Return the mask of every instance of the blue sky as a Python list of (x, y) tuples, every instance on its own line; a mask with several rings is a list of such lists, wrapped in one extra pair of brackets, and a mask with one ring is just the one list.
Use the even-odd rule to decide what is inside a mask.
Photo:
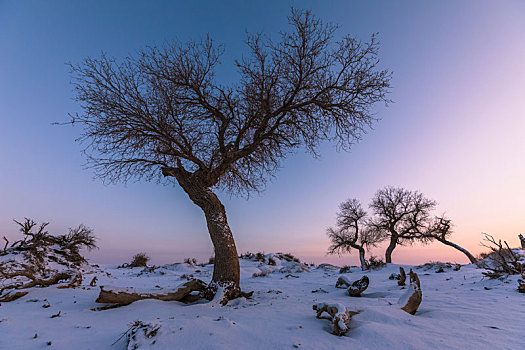
[[(50, 125), (55, 121), (66, 121), (68, 113), (77, 112), (66, 62), (78, 62), (88, 56), (98, 56), (102, 50), (119, 59), (141, 48), (175, 39), (198, 39), (208, 33), (227, 46), (219, 76), (226, 82), (236, 80), (233, 60), (243, 55), (245, 31), (274, 34), (285, 27), (290, 6), (309, 9), (321, 18), (341, 25), (340, 34), (349, 33), (366, 41), (372, 33), (379, 32), (381, 65), (393, 71), (392, 106), (376, 106), (377, 116), (382, 119), (368, 135), (348, 153), (337, 152), (333, 144), (323, 145), (320, 160), (301, 152), (287, 159), (266, 191), (247, 200), (222, 194), (239, 251), (290, 251), (308, 260), (356, 263), (356, 256), (328, 259), (324, 256), (328, 243), (324, 230), (334, 223), (338, 203), (353, 196), (366, 203), (376, 190), (389, 184), (419, 190), (439, 202), (439, 213), (446, 212), (456, 224), (453, 240), (478, 253), (482, 230), (514, 242), (517, 233), (525, 231), (525, 113), (525, 3), (520, 1), (263, 1), (179, 1), (51, 1), (0, 1), (0, 233), (15, 238), (17, 227), (11, 220), (28, 217), (51, 222), (50, 229), (56, 233), (82, 223), (94, 228), (100, 239), (100, 250), (93, 253), (93, 259), (103, 262), (123, 262), (137, 251), (146, 251), (156, 263), (175, 261), (191, 255), (203, 260), (213, 253), (202, 213), (179, 188), (143, 182), (105, 186), (82, 167), (81, 145), (75, 142), (80, 128)], [(401, 248), (394, 253), (394, 262), (422, 262), (441, 259), (464, 261), (463, 257), (454, 251), (436, 244), (428, 247)]]

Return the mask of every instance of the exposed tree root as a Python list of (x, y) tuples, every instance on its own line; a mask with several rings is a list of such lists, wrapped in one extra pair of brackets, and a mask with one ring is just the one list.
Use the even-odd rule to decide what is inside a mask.
[[(332, 334), (336, 335), (341, 336), (345, 334), (349, 331), (349, 323), (353, 315), (358, 314), (358, 312), (349, 311), (346, 307), (340, 304), (334, 304), (321, 303), (315, 304), (312, 308), (317, 311), (316, 318), (321, 319), (326, 319), (332, 322)], [(322, 313), (326, 313), (330, 316), (323, 316)]]

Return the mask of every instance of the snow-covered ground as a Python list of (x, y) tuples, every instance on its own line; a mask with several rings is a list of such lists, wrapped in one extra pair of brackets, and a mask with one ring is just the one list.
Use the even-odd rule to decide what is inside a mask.
[[(187, 304), (154, 300), (142, 300), (123, 307), (101, 311), (90, 310), (101, 305), (96, 303), (100, 285), (123, 287), (144, 291), (167, 291), (187, 280), (182, 275), (190, 275), (209, 282), (213, 265), (195, 266), (184, 264), (167, 265), (148, 272), (140, 268), (117, 268), (113, 266), (102, 266), (85, 273), (82, 287), (73, 289), (33, 288), (28, 295), (0, 306), (0, 349), (129, 349), (142, 348), (165, 349), (460, 349), (525, 349), (525, 295), (517, 292), (517, 276), (511, 276), (503, 281), (483, 279), (482, 270), (472, 265), (464, 265), (458, 272), (448, 268), (442, 273), (435, 273), (436, 269), (414, 268), (419, 276), (423, 293), (423, 301), (416, 315), (411, 315), (401, 310), (397, 300), (408, 290), (388, 278), (392, 273), (399, 273), (399, 265), (392, 264), (379, 270), (363, 272), (356, 268), (343, 275), (354, 281), (366, 274), (370, 280), (369, 288), (358, 298), (349, 297), (344, 289), (335, 288), (336, 281), (340, 275), (338, 268), (330, 266), (310, 266), (277, 260), (277, 266), (241, 259), (241, 285), (244, 291), (255, 291), (251, 299), (235, 299), (226, 306), (210, 303)], [(316, 319), (312, 305), (323, 302), (340, 303), (352, 311), (360, 311), (351, 320), (348, 335), (339, 337), (332, 334), (329, 320)], [(140, 329), (128, 345), (128, 335), (123, 335), (136, 320), (149, 325), (148, 331), (156, 330), (149, 339), (143, 336), (144, 332)], [(90, 288), (89, 283), (94, 275), (98, 277), (98, 286)], [(266, 276), (252, 277), (264, 271), (270, 272)], [(412, 267), (403, 265), (407, 272)]]

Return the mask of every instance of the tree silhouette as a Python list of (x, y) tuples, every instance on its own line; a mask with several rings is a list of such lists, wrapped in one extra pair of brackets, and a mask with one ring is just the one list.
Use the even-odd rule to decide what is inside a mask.
[(118, 61), (104, 54), (99, 58), (87, 58), (80, 64), (71, 66), (77, 99), (83, 111), (71, 119), (84, 127), (81, 139), (87, 144), (85, 151), (96, 175), (108, 181), (125, 181), (131, 178), (159, 179), (163, 177), (175, 179), (193, 202), (203, 210), (215, 252), (215, 264), (211, 287), (225, 286), (227, 299), (239, 296), (239, 263), (233, 235), (228, 224), (225, 209), (217, 195), (218, 190), (240, 195), (261, 190), (268, 175), (274, 173), (286, 155), (302, 146), (314, 154), (322, 140), (335, 141), (344, 150), (363, 135), (376, 119), (370, 109), (376, 102), (387, 102), (391, 73), (378, 67), (378, 44), (374, 36), (366, 43), (347, 36), (335, 41), (336, 25), (324, 23), (309, 12), (292, 9), (289, 19), (291, 31), (280, 33), (280, 40), (276, 41), (260, 34), (247, 36), (248, 55), (236, 62), (239, 79), (236, 84), (225, 86), (216, 81), (214, 73), (220, 62), (223, 47), (209, 38), (185, 44), (177, 42), (144, 49), (137, 55)]
[(422, 237), (422, 233), (426, 228), (428, 223), (431, 218), (430, 213), (436, 207), (436, 202), (430, 199), (425, 198), (423, 194), (417, 191), (411, 191), (403, 188), (391, 187), (390, 186), (378, 191), (373, 198), (370, 207), (373, 211), (374, 215), (370, 222), (370, 226), (376, 230), (384, 233), (389, 239), (389, 244), (386, 251), (385, 258), (387, 264), (392, 262), (392, 253), (397, 245), (409, 244)]
[(340, 204), (337, 216), (337, 221), (336, 228), (328, 228), (327, 233), (331, 241), (331, 244), (328, 250), (329, 254), (349, 252), (353, 249), (358, 249), (362, 271), (369, 268), (365, 258), (365, 253), (366, 249), (375, 246), (387, 237), (380, 231), (375, 230), (367, 223), (367, 214), (357, 199), (350, 199)]

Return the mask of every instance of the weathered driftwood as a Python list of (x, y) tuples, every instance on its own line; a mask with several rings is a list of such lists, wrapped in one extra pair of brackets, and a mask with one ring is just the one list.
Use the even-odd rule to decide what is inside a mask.
[(398, 285), (400, 286), (404, 286), (405, 284), (406, 279), (406, 275), (405, 271), (403, 267), (399, 267), (400, 271)]
[(349, 296), (356, 297), (360, 297), (362, 292), (364, 291), (368, 288), (369, 282), (369, 278), (365, 275), (360, 279), (356, 281), (353, 282), (351, 286), (348, 287), (347, 292)]
[[(6, 280), (11, 280), (11, 282), (5, 284), (0, 290), (0, 301), (7, 302), (15, 300), (27, 294), (29, 292), (10, 292), (10, 290), (16, 290), (27, 289), (35, 287), (46, 287), (60, 283), (69, 280), (69, 283), (65, 285), (59, 286), (56, 288), (70, 288), (79, 286), (82, 280), (81, 273), (73, 270), (59, 272), (47, 278), (43, 278), (37, 277), (25, 264), (19, 264), (18, 269), (14, 269), (7, 271), (2, 271), (0, 274), (0, 278)], [(19, 280), (22, 278), (29, 280), (26, 284)]]
[[(417, 274), (412, 271), (412, 268), (409, 273), (410, 277), (410, 288), (404, 296), (401, 297), (400, 302), (404, 303), (404, 306), (400, 308), (410, 314), (414, 315), (416, 312), (422, 301), (422, 293), (419, 279)], [(412, 293), (408, 295), (407, 293)]]
[[(332, 334), (336, 335), (341, 336), (345, 334), (349, 331), (349, 323), (353, 315), (358, 314), (358, 312), (349, 311), (346, 307), (340, 304), (334, 304), (321, 303), (315, 304), (312, 308), (317, 311), (316, 318), (321, 319), (326, 319), (332, 322)], [(329, 316), (321, 315), (326, 312)]]
[(100, 286), (100, 293), (96, 301), (99, 303), (109, 303), (116, 304), (119, 306), (127, 305), (137, 300), (150, 299), (156, 299), (166, 301), (180, 301), (191, 294), (191, 292), (197, 291), (201, 292), (207, 287), (206, 283), (198, 279), (192, 279), (178, 286), (175, 290), (170, 292), (154, 293), (137, 292), (129, 290), (105, 288), (104, 286)]
[(344, 276), (340, 276), (336, 282), (335, 288), (339, 288), (345, 289), (352, 285), (351, 284), (353, 283)]

